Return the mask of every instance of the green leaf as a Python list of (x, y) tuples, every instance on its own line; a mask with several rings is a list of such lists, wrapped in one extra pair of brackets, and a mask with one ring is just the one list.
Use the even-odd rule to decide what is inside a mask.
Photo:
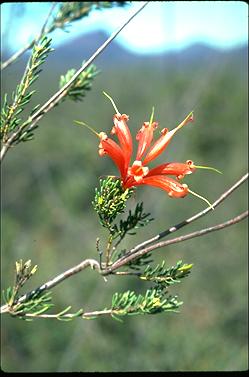
[(113, 177), (109, 177), (103, 180), (100, 180), (100, 190), (95, 189), (95, 197), (93, 203), (92, 201), (93, 206), (99, 217), (100, 222), (102, 226), (109, 229), (111, 233), (115, 233), (116, 229), (112, 224), (116, 217), (125, 210), (126, 202), (130, 197), (134, 191), (132, 189), (128, 189), (124, 190), (121, 183), (120, 179), (113, 179)]
[[(85, 96), (87, 91), (89, 91), (92, 87), (93, 80), (96, 75), (101, 71), (97, 70), (96, 66), (92, 64), (83, 71), (69, 88), (67, 93), (67, 97), (74, 101), (82, 101)], [(60, 88), (64, 87), (72, 78), (76, 72), (76, 70), (74, 69), (69, 69), (66, 74), (61, 76), (60, 78), (60, 82), (59, 84)], [(84, 64), (84, 60), (82, 64), (83, 66)]]

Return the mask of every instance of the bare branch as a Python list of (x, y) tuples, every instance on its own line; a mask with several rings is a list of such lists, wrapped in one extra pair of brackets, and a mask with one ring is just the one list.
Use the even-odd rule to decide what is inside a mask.
[[(40, 119), (58, 103), (62, 98), (66, 96), (68, 91), (70, 87), (76, 80), (81, 73), (97, 58), (112, 41), (123, 29), (149, 2), (147, 1), (132, 14), (116, 31), (111, 34), (111, 35), (96, 51), (83, 65), (65, 85), (58, 91), (39, 109), (31, 116), (29, 117), (28, 122), (29, 126), (27, 128), (28, 131), (32, 130)], [(7, 141), (2, 147), (0, 160), (2, 160), (15, 139), (22, 132), (23, 128), (27, 126), (27, 122), (19, 127), (17, 131), (12, 134)]]
[(248, 211), (242, 212), (242, 214), (223, 223), (207, 228), (185, 235), (166, 241), (160, 242), (129, 255), (115, 262), (105, 273), (108, 274), (113, 271), (123, 266), (132, 260), (142, 256), (156, 249), (167, 246), (171, 244), (182, 242), (192, 238), (199, 237), (214, 231), (220, 230), (237, 223), (248, 217)]
[(156, 241), (157, 241), (177, 231), (183, 227), (195, 221), (208, 213), (214, 208), (216, 207), (224, 201), (228, 196), (232, 194), (232, 192), (242, 185), (248, 178), (248, 173), (247, 173), (239, 179), (236, 183), (227, 190), (213, 203), (211, 207), (207, 207), (206, 209), (202, 211), (174, 226), (164, 231), (163, 231), (152, 238), (140, 244), (139, 244), (130, 250), (126, 255), (119, 259), (119, 261), (120, 261), (129, 256), (133, 254)]

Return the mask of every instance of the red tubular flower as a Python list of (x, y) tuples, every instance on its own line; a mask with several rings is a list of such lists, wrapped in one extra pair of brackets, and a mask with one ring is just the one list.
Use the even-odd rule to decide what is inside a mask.
[[(208, 169), (221, 173), (219, 170), (211, 167), (194, 165), (193, 161), (188, 160), (184, 163), (176, 162), (165, 163), (151, 169), (146, 166), (148, 163), (158, 157), (164, 150), (170, 142), (175, 133), (181, 128), (193, 120), (193, 112), (190, 113), (177, 127), (170, 131), (166, 128), (161, 131), (162, 136), (151, 146), (154, 131), (158, 124), (157, 122), (153, 122), (154, 110), (153, 106), (150, 122), (144, 122), (136, 137), (138, 144), (136, 159), (130, 167), (130, 162), (132, 154), (132, 139), (130, 131), (127, 124), (129, 117), (125, 114), (120, 114), (113, 100), (107, 93), (102, 92), (109, 98), (113, 105), (116, 112), (113, 118), (114, 125), (112, 129), (111, 133), (117, 135), (119, 144), (107, 137), (106, 133), (102, 132), (98, 133), (91, 127), (84, 122), (74, 121), (78, 124), (86, 126), (89, 129), (100, 139), (99, 150), (100, 156), (107, 155), (112, 159), (120, 171), (122, 186), (126, 189), (143, 184), (158, 187), (167, 192), (170, 197), (183, 198), (189, 193), (193, 194), (206, 202), (210, 207), (214, 208), (208, 200), (189, 189), (187, 185), (179, 182), (185, 175), (193, 173), (196, 168)], [(176, 176), (176, 180), (172, 178), (168, 177), (168, 175)]]
[(161, 188), (166, 191), (167, 191), (169, 196), (172, 197), (177, 198), (181, 198), (185, 197), (188, 193), (188, 186), (185, 184), (181, 184), (173, 179), (169, 177), (162, 175), (155, 175), (143, 178), (142, 183), (143, 184), (149, 185)]
[(127, 120), (128, 122), (129, 118), (126, 114), (119, 115), (121, 114), (115, 114), (113, 118), (114, 123), (114, 127), (112, 129), (111, 133), (117, 135), (120, 145), (123, 151), (125, 161), (124, 165), (124, 170), (127, 171), (129, 166), (132, 153), (132, 137), (129, 129), (127, 125)]
[[(112, 130), (112, 134), (116, 134), (119, 142), (119, 144), (108, 138), (106, 134), (102, 132), (98, 134), (101, 140), (99, 147), (99, 152), (102, 157), (105, 154), (109, 155), (117, 166), (120, 172), (123, 187), (125, 189), (140, 185), (149, 185), (161, 188), (167, 192), (170, 197), (180, 198), (186, 196), (189, 191), (187, 185), (179, 182), (185, 175), (195, 172), (195, 166), (191, 160), (187, 160), (186, 163), (172, 162), (162, 164), (154, 168), (150, 169), (146, 165), (160, 155), (170, 142), (175, 133), (186, 124), (193, 120), (193, 113), (191, 112), (177, 127), (170, 131), (166, 129), (162, 129), (162, 136), (151, 146), (154, 131), (158, 124), (157, 122), (152, 122), (154, 112), (154, 108), (153, 110), (150, 122), (144, 122), (136, 137), (138, 144), (136, 159), (131, 166), (130, 163), (132, 152), (132, 139), (130, 131), (127, 125), (128, 117), (126, 114), (121, 115), (118, 112), (113, 116), (114, 126)], [(169, 175), (175, 176), (178, 179), (176, 180), (167, 176)], [(144, 157), (143, 162), (141, 159)]]
[(184, 120), (184, 121), (180, 123), (177, 127), (170, 131), (169, 132), (167, 128), (164, 128), (161, 132), (162, 136), (158, 139), (150, 149), (143, 162), (145, 165), (160, 155), (170, 142), (175, 133), (181, 128), (185, 125), (189, 123), (191, 121), (193, 121), (193, 112), (191, 112)]
[(150, 170), (147, 175), (148, 176), (164, 174), (168, 175), (172, 175), (176, 176), (177, 179), (182, 179), (186, 175), (193, 173), (196, 169), (192, 160), (187, 160), (186, 163), (180, 163), (176, 162), (166, 163), (158, 166)]
[(125, 165), (125, 156), (123, 151), (117, 143), (111, 139), (107, 137), (107, 136), (104, 132), (100, 132), (98, 135), (101, 141), (100, 140), (99, 149), (99, 154), (101, 157), (105, 155), (108, 155), (114, 162), (118, 168), (120, 172), (120, 174), (123, 180), (125, 179), (127, 171), (126, 172)]
[(141, 160), (142, 157), (147, 149), (150, 145), (152, 141), (153, 137), (153, 133), (158, 124), (157, 122), (150, 123), (148, 122), (144, 122), (142, 127), (139, 131), (135, 139), (139, 141), (138, 146), (136, 158), (136, 160)]

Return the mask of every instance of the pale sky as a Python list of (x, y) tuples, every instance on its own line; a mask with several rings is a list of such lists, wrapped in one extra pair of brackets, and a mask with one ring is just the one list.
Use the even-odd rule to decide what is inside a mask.
[[(157, 53), (184, 48), (196, 42), (202, 42), (218, 48), (229, 48), (248, 43), (248, 4), (241, 1), (181, 1), (163, 2), (151, 1), (130, 23), (120, 34), (116, 40), (125, 48), (136, 53)], [(1, 22), (2, 44), (11, 42), (12, 53), (24, 45), (38, 33), (51, 6), (51, 2), (39, 3), (5, 3), (1, 4)], [(69, 29), (70, 33), (58, 30), (51, 34), (55, 45), (69, 39), (74, 38), (85, 32), (101, 30), (109, 34), (117, 28), (142, 2), (139, 1), (125, 7), (109, 9), (103, 11), (97, 10), (84, 19), (74, 22)], [(25, 14), (18, 13), (25, 5)], [(5, 34), (9, 33), (8, 39)]]

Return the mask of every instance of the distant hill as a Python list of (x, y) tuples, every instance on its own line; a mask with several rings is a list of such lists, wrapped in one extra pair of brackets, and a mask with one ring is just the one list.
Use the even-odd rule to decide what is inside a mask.
[[(204, 44), (195, 44), (182, 50), (176, 51), (172, 51), (159, 54), (135, 54), (128, 50), (123, 48), (114, 40), (94, 62), (102, 67), (111, 67), (111, 68), (130, 65), (152, 64), (171, 66), (179, 63), (192, 64), (196, 62), (201, 63), (206, 63), (214, 59), (221, 59), (223, 55), (227, 58), (227, 54), (239, 55), (246, 60), (247, 52), (247, 46), (226, 50), (216, 49)], [(65, 65), (73, 66), (77, 67), (83, 59), (88, 59), (101, 45), (108, 37), (104, 32), (95, 32), (82, 35), (69, 42), (65, 42), (65, 44), (58, 47), (51, 59), (60, 59), (60, 64)]]
[[(97, 58), (94, 63), (102, 69), (110, 67), (111, 69), (134, 65), (137, 66), (151, 64), (156, 65), (160, 70), (160, 67), (164, 69), (185, 65), (202, 64), (208, 64), (212, 62), (220, 61), (223, 57), (227, 59), (227, 55), (232, 55), (240, 60), (242, 64), (247, 64), (248, 46), (242, 46), (237, 48), (226, 50), (216, 49), (207, 45), (201, 44), (195, 44), (182, 50), (167, 52), (159, 54), (135, 54), (123, 48), (114, 40)], [(104, 32), (93, 32), (88, 33), (69, 41), (65, 38), (65, 43), (57, 47), (54, 52), (50, 54), (49, 63), (53, 65), (56, 64), (57, 69), (64, 71), (73, 67), (78, 68), (83, 60), (87, 60), (101, 45), (108, 37)], [(2, 60), (4, 60), (10, 55), (7, 51), (2, 51)]]

